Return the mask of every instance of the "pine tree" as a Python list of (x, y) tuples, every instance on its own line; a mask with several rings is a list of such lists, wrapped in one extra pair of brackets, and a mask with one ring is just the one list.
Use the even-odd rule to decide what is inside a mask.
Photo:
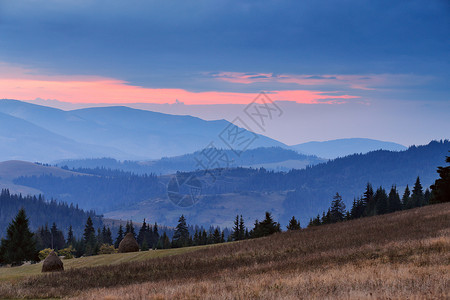
[(120, 224), (117, 237), (114, 245), (116, 249), (117, 248), (118, 248), (120, 243), (124, 237), (123, 226)]
[(331, 204), (331, 207), (329, 211), (330, 215), (330, 222), (333, 223), (337, 222), (342, 221), (345, 219), (345, 205), (339, 193), (336, 193)]
[(183, 247), (188, 245), (189, 239), (189, 233), (188, 229), (184, 215), (183, 215), (179, 218), (178, 222), (178, 226), (177, 224), (174, 235), (172, 240), (174, 247)]
[[(430, 203), (434, 204), (439, 203), (450, 202), (450, 165), (445, 167), (438, 167), (437, 171), (440, 177), (440, 178), (436, 180), (434, 184), (431, 186), (432, 192)], [(450, 164), (450, 156), (446, 156), (446, 162)]]
[(402, 199), (402, 205), (404, 209), (407, 209), (412, 208), (411, 204), (410, 193), (409, 186), (407, 185), (403, 194)]
[(126, 226), (125, 235), (131, 232), (136, 239), (136, 235), (134, 225), (132, 221), (130, 220), (131, 221), (127, 221)]
[(67, 237), (66, 246), (70, 246), (70, 245), (74, 246), (74, 241), (75, 243), (73, 232), (72, 225), (70, 225), (69, 228)]
[(91, 217), (89, 216), (86, 222), (86, 223), (84, 231), (83, 238), (85, 246), (85, 254), (88, 255), (94, 255), (96, 252), (97, 243), (95, 235), (95, 231)]
[(220, 243), (221, 241), (221, 233), (219, 228), (217, 227), (216, 227), (213, 234), (213, 243), (216, 244)]
[(137, 243), (141, 246), (146, 239), (147, 231), (147, 224), (144, 217), (144, 219), (142, 225), (138, 233), (137, 238)]
[(279, 232), (281, 231), (280, 226), (280, 224), (274, 221), (270, 212), (266, 212), (265, 214), (265, 218), (262, 222), (258, 222), (258, 220), (255, 221), (255, 226), (253, 230), (253, 236), (251, 237), (261, 237), (270, 235), (274, 233)]
[(402, 209), (402, 205), (399, 194), (398, 193), (395, 185), (393, 185), (389, 193), (388, 200), (388, 210), (389, 212), (393, 212), (398, 211)]
[(418, 177), (417, 177), (413, 190), (411, 197), (412, 208), (413, 207), (418, 207), (423, 206), (424, 198), (422, 186), (420, 182), (420, 178)]
[(236, 215), (236, 217), (234, 223), (232, 237), (233, 235), (233, 240), (235, 241), (240, 240), (240, 238), (239, 231), (240, 233), (239, 226), (239, 215)]
[(26, 216), (25, 211), (22, 207), (19, 211), (16, 217), (9, 225), (7, 229), (7, 238), (1, 240), (0, 251), (0, 263), (9, 263), (15, 265), (20, 265), (24, 261), (34, 261), (38, 260), (35, 240), (33, 238), (33, 233), (29, 229), (28, 219)]
[(59, 250), (59, 249), (63, 249), (65, 245), (65, 242), (64, 237), (62, 231), (58, 230), (56, 223), (53, 223), (53, 224), (50, 231), (51, 233), (52, 249)]
[(368, 216), (375, 215), (376, 211), (376, 204), (373, 198), (374, 196), (374, 194), (372, 186), (370, 183), (367, 183), (366, 187), (366, 191), (365, 191), (362, 199), (364, 204), (365, 208), (364, 216)]
[(240, 215), (239, 228), (239, 239), (241, 240), (245, 239), (245, 227), (244, 220), (242, 215)]
[(379, 215), (384, 214), (388, 212), (388, 197), (385, 190), (380, 186), (375, 193), (374, 197), (374, 201), (376, 205), (376, 214)]
[(301, 229), (300, 224), (300, 222), (295, 219), (295, 217), (294, 215), (290, 221), (289, 220), (289, 225), (287, 227), (288, 230), (297, 230)]
[(156, 222), (155, 223), (153, 227), (153, 241), (152, 239), (153, 248), (155, 247), (160, 238), (159, 232), (158, 230), (158, 226)]
[(112, 245), (113, 244), (112, 233), (110, 228), (108, 227), (104, 233), (103, 236), (103, 243), (110, 245)]

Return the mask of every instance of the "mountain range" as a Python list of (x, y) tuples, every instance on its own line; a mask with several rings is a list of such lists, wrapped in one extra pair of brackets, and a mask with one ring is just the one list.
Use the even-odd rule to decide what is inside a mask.
[[(450, 141), (445, 141), (435, 141), (423, 146), (413, 146), (404, 151), (377, 150), (366, 154), (356, 154), (324, 162), (298, 170), (291, 170), (287, 172), (276, 172), (265, 169), (235, 167), (215, 170), (211, 173), (200, 170), (193, 172), (181, 172), (171, 175), (133, 175), (127, 172), (97, 168), (93, 169), (77, 169), (77, 172), (23, 162), (9, 162), (0, 164), (0, 176), (16, 186), (41, 192), (47, 197), (78, 204), (83, 209), (93, 209), (111, 219), (140, 221), (144, 218), (169, 226), (175, 225), (180, 215), (184, 214), (191, 224), (230, 226), (236, 214), (243, 214), (247, 223), (251, 224), (257, 218), (261, 218), (266, 210), (271, 211), (276, 219), (285, 224), (293, 214), (304, 223), (310, 218), (327, 209), (334, 195), (338, 192), (342, 195), (346, 206), (350, 207), (354, 198), (362, 194), (368, 181), (375, 189), (382, 186), (389, 191), (392, 185), (396, 186), (401, 195), (407, 184), (411, 187), (419, 175), (424, 189), (430, 186), (438, 176), (436, 170), (438, 166), (443, 166), (450, 149)], [(186, 188), (193, 187), (200, 188), (196, 204), (191, 206), (176, 205), (171, 194), (174, 180), (179, 183), (181, 194), (183, 184), (184, 178), (193, 178), (199, 181), (198, 185), (188, 184)], [(256, 153), (273, 152), (280, 148), (255, 149)]]
[[(325, 158), (331, 158), (356, 153), (364, 153), (379, 149), (399, 151), (406, 148), (398, 144), (366, 139), (346, 139), (324, 142), (314, 142), (290, 146), (266, 136), (251, 132), (241, 127), (237, 127), (225, 120), (206, 121), (196, 117), (166, 114), (120, 106), (97, 107), (65, 111), (63, 110), (14, 100), (2, 99), (0, 103), (0, 161), (13, 160), (36, 161), (47, 163), (70, 159), (87, 159), (108, 157), (120, 160), (134, 160), (145, 161), (193, 153), (211, 146), (227, 150), (234, 150), (234, 159), (238, 160), (243, 150), (265, 147), (278, 147), (294, 150), (303, 154), (314, 155)], [(288, 163), (281, 168), (287, 169), (301, 166), (295, 163)]]

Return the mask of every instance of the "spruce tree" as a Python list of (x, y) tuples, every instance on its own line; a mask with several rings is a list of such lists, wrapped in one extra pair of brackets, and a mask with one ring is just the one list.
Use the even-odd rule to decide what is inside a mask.
[(345, 205), (339, 193), (336, 193), (336, 194), (333, 198), (329, 212), (329, 220), (332, 224), (333, 223), (345, 220)]
[(369, 183), (367, 183), (366, 187), (366, 191), (365, 191), (362, 199), (365, 207), (364, 216), (368, 216), (375, 215), (376, 211), (376, 204), (373, 198), (374, 196), (374, 192), (371, 184)]
[(374, 197), (374, 201), (376, 205), (376, 214), (379, 215), (384, 214), (388, 212), (388, 197), (385, 190), (380, 186), (375, 193)]
[(66, 246), (70, 246), (70, 245), (74, 246), (74, 241), (75, 243), (74, 236), (72, 226), (73, 225), (70, 225), (68, 231), (67, 239), (66, 244)]
[(182, 215), (179, 219), (172, 240), (174, 247), (184, 247), (188, 245), (189, 239), (189, 233), (188, 229), (184, 215)]
[(423, 206), (424, 198), (422, 186), (420, 182), (420, 178), (418, 177), (417, 177), (412, 193), (411, 197), (411, 201), (412, 207), (418, 207)]
[(86, 223), (84, 231), (83, 238), (85, 246), (85, 254), (88, 255), (92, 255), (96, 254), (96, 249), (97, 243), (95, 235), (95, 231), (91, 217), (89, 216), (86, 222)]
[(389, 209), (388, 210), (389, 212), (393, 212), (398, 211), (402, 209), (402, 204), (397, 190), (395, 185), (393, 185), (389, 193), (388, 200), (388, 205)]
[(402, 205), (404, 209), (408, 209), (412, 207), (411, 204), (410, 193), (409, 186), (407, 185), (403, 194), (402, 199)]
[(15, 265), (20, 265), (24, 261), (35, 261), (39, 258), (37, 256), (36, 243), (33, 237), (33, 233), (29, 229), (28, 219), (26, 215), (25, 211), (22, 207), (19, 211), (16, 217), (9, 225), (7, 229), (7, 238), (1, 240), (0, 251), (0, 262)]
[(138, 233), (137, 238), (137, 243), (141, 246), (146, 239), (147, 231), (147, 224), (144, 217), (144, 219), (142, 225)]
[(289, 222), (288, 226), (287, 227), (288, 230), (297, 230), (301, 229), (300, 224), (300, 222), (295, 219), (295, 216), (293, 216)]
[[(431, 187), (432, 191), (430, 202), (432, 204), (439, 203), (450, 202), (450, 165), (443, 167), (438, 167), (437, 171), (440, 177), (435, 182)], [(450, 156), (446, 156), (446, 162), (450, 164)]]
[(240, 240), (240, 234), (239, 236), (240, 231), (239, 224), (239, 215), (236, 215), (236, 217), (234, 223), (232, 237), (233, 235), (233, 240), (235, 241)]
[(213, 243), (216, 244), (221, 243), (221, 233), (219, 228), (217, 227), (216, 227), (213, 234)]
[(239, 239), (241, 240), (245, 239), (245, 227), (244, 220), (242, 215), (240, 215), (239, 226)]
[(124, 237), (124, 235), (123, 226), (120, 224), (117, 237), (114, 245), (116, 249), (117, 248), (118, 248), (120, 243)]

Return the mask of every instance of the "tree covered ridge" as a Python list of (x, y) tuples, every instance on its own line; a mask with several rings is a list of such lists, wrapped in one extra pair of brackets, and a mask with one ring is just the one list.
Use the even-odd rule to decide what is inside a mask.
[(29, 225), (32, 230), (37, 230), (40, 225), (56, 223), (66, 232), (72, 224), (73, 230), (76, 234), (80, 234), (83, 230), (83, 224), (88, 217), (91, 217), (96, 227), (102, 226), (102, 218), (96, 215), (95, 211), (85, 211), (76, 205), (63, 202), (59, 202), (53, 199), (47, 201), (42, 195), (34, 196), (24, 196), (10, 193), (8, 189), (3, 189), (0, 194), (0, 237), (6, 235), (6, 229), (8, 225), (22, 207), (27, 213), (29, 220)]

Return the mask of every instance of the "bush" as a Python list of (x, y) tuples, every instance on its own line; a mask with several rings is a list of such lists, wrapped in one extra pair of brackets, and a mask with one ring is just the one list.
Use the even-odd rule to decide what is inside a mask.
[(64, 256), (64, 259), (70, 259), (74, 258), (74, 253), (76, 252), (75, 248), (74, 250), (71, 244), (69, 247), (59, 250), (58, 253), (59, 256)]
[(103, 244), (102, 244), (99, 251), (99, 254), (112, 254), (117, 252), (117, 248), (116, 250), (113, 245)]
[(41, 250), (38, 255), (40, 261), (42, 261), (51, 253), (52, 249), (48, 248)]

